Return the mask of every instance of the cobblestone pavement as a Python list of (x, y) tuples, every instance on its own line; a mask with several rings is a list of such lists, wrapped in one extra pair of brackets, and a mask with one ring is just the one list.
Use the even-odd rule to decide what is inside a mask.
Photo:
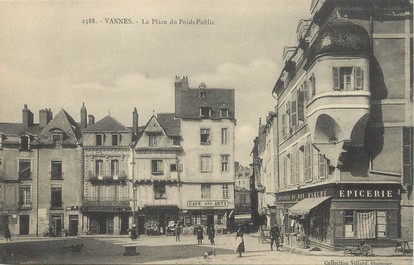
[[(182, 236), (180, 242), (175, 242), (175, 237), (167, 236), (142, 236), (135, 242), (126, 237), (105, 237), (55, 238), (14, 238), (13, 242), (0, 241), (0, 263), (6, 264), (17, 263), (64, 264), (134, 264), (138, 263), (151, 264), (312, 264), (335, 265), (388, 265), (413, 264), (412, 256), (395, 253), (393, 248), (381, 249), (374, 249), (374, 256), (370, 257), (346, 256), (342, 252), (322, 251), (311, 251), (300, 249), (281, 248), (281, 251), (270, 251), (270, 244), (260, 244), (254, 234), (245, 235), (246, 253), (239, 259), (234, 251), (235, 243), (235, 235), (217, 235), (215, 246), (210, 245), (208, 240), (204, 240), (202, 246), (197, 246), (196, 236)], [(122, 256), (126, 246), (136, 246), (141, 255), (133, 256)], [(73, 253), (69, 247), (81, 243), (85, 245), (80, 253)], [(202, 258), (205, 251), (216, 249), (216, 256), (212, 256), (207, 259)]]

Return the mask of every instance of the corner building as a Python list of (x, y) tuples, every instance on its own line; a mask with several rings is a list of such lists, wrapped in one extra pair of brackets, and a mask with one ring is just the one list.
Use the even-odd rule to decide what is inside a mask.
[(276, 203), (277, 207), (276, 218), (289, 242), (306, 243), (308, 238), (313, 244), (330, 247), (341, 245), (352, 245), (362, 238), (372, 245), (392, 244), (393, 239), (412, 235), (413, 131), (412, 5), (409, 1), (346, 1), (316, 0), (311, 3), (312, 19), (300, 21), (297, 28), (297, 47), (286, 47), (283, 54), (284, 67), (272, 91), (277, 100), (277, 123), (278, 133), (277, 154), (279, 167), (277, 179)]
[(181, 145), (184, 151), (182, 158), (181, 191), (182, 217), (185, 228), (192, 232), (194, 227), (203, 226), (206, 230), (208, 226), (214, 225), (217, 232), (222, 232), (227, 226), (228, 216), (234, 208), (234, 178), (235, 174), (234, 163), (234, 154), (235, 150), (234, 141), (234, 129), (236, 124), (235, 109), (234, 89), (209, 88), (203, 83), (197, 88), (190, 88), (187, 77), (176, 77), (175, 86), (175, 117), (180, 120), (182, 141)]

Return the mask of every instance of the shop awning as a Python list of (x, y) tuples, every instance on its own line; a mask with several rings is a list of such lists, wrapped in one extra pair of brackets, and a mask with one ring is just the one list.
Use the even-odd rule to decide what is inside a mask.
[(314, 208), (318, 206), (318, 205), (331, 198), (330, 196), (326, 197), (306, 198), (305, 198), (290, 208), (288, 210), (290, 215), (303, 215), (307, 214)]
[(175, 211), (179, 211), (179, 207), (176, 205), (169, 204), (163, 205), (159, 205), (145, 204), (144, 206), (144, 210), (152, 210), (161, 211), (166, 210)]

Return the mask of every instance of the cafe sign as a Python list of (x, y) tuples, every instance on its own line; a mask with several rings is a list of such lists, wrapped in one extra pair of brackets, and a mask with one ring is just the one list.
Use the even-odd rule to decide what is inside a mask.
[(187, 206), (190, 207), (227, 207), (228, 205), (228, 201), (226, 200), (190, 200), (192, 201), (187, 201)]

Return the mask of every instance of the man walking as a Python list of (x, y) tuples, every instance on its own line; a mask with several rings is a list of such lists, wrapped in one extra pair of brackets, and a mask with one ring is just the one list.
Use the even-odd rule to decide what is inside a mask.
[(276, 222), (272, 228), (271, 227), (270, 234), (270, 242), (272, 252), (273, 250), (273, 244), (276, 243), (277, 252), (279, 249), (279, 245), (280, 231), (277, 225), (277, 223)]

